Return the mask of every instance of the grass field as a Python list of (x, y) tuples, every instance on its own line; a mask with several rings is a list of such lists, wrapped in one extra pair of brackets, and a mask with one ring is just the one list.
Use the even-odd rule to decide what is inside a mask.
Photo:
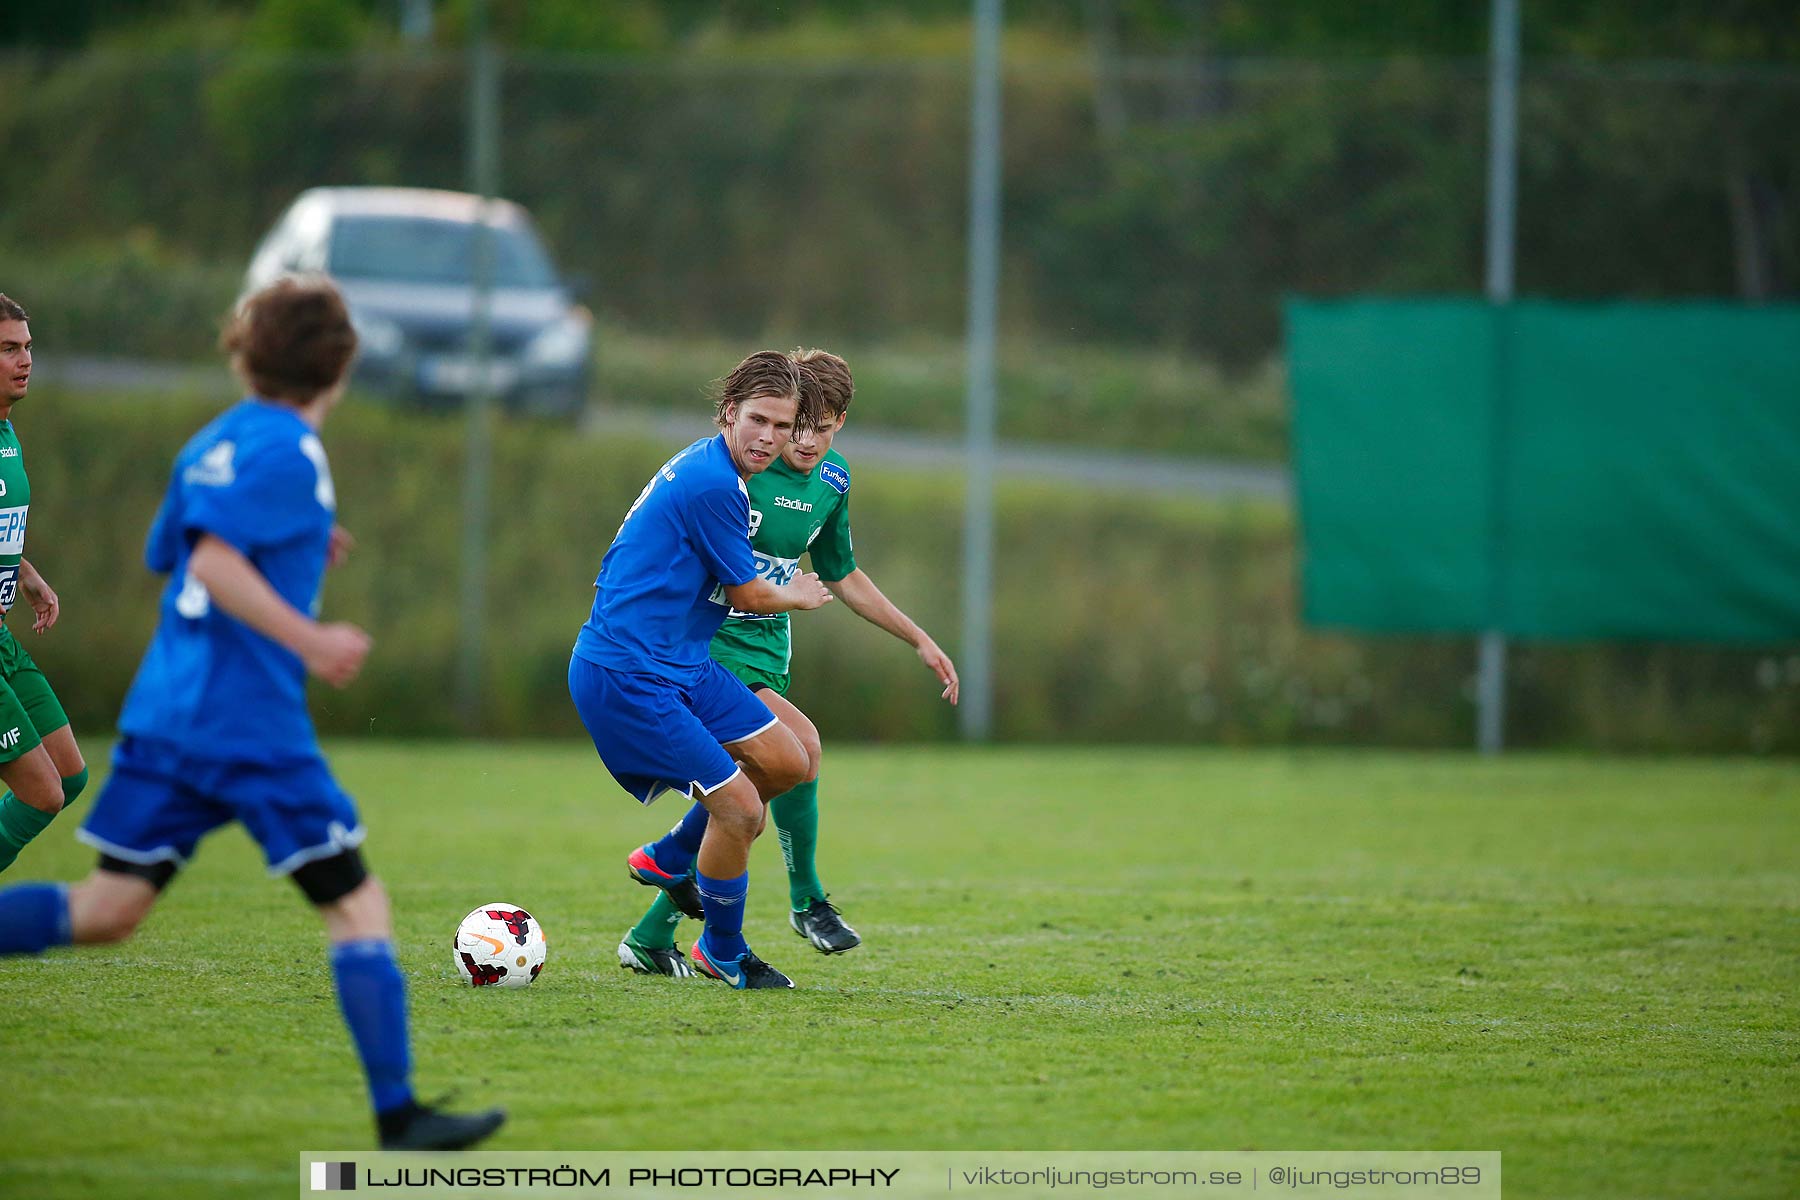
[[(774, 839), (758, 846), (748, 932), (755, 947), (798, 979), (800, 992), (752, 994), (622, 973), (613, 947), (648, 895), (625, 879), (622, 855), (676, 815), (640, 812), (576, 745), (337, 745), (336, 764), (371, 823), (370, 859), (394, 894), (422, 1088), (513, 1110), (493, 1149), (1500, 1149), (1508, 1197), (1791, 1196), (1800, 1192), (1800, 769), (1793, 763), (1106, 750), (829, 750), (823, 794), (826, 879), (866, 946), (826, 960), (787, 931)], [(137, 939), (121, 947), (0, 961), (9, 1135), (0, 1145), (0, 1192), (24, 1197), (292, 1195), (296, 1152), (371, 1144), (354, 1058), (336, 1013), (316, 923), (287, 885), (266, 882), (252, 847), (236, 831), (216, 836)], [(477, 903), (505, 899), (537, 913), (552, 939), (546, 974), (527, 992), (471, 991), (456, 983), (446, 946), (457, 918)], [(75, 878), (90, 860), (60, 821), (7, 878)]]

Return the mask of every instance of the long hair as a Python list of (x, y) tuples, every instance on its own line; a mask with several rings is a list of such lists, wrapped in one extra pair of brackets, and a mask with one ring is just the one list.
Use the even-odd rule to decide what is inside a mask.
[(715, 408), (715, 424), (725, 426), (728, 412), (736, 405), (754, 398), (794, 399), (796, 403), (795, 433), (817, 429), (827, 418), (818, 392), (803, 386), (800, 370), (786, 354), (776, 351), (760, 351), (747, 356), (718, 384)]
[(824, 350), (811, 348), (798, 348), (788, 354), (801, 372), (802, 394), (809, 390), (816, 392), (822, 409), (824, 423), (834, 422), (847, 413), (854, 391), (854, 382), (848, 365), (842, 357)]

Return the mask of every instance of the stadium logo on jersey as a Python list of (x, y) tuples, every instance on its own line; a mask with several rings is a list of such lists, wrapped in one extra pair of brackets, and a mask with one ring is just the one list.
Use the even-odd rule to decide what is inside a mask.
[(826, 461), (821, 463), (819, 468), (821, 480), (841, 495), (847, 493), (850, 485), (850, 476), (848, 470)]
[(0, 447), (0, 458), (15, 458), (19, 456), (21, 450), (16, 446)]
[(798, 500), (783, 496), (776, 496), (773, 502), (774, 506), (801, 512), (810, 512), (814, 509), (811, 503)]
[(183, 472), (184, 483), (213, 487), (228, 487), (235, 481), (235, 442), (227, 440), (217, 443)]

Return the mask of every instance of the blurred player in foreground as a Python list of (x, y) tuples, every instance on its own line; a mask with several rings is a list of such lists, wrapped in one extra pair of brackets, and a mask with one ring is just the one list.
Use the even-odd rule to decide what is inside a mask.
[(817, 776), (817, 731), (793, 709), (789, 723), (708, 654), (710, 641), (731, 609), (768, 614), (820, 607), (833, 598), (814, 573), (775, 579), (759, 572), (750, 541), (751, 519), (746, 481), (775, 463), (792, 436), (816, 430), (822, 419), (815, 394), (802, 393), (796, 368), (785, 354), (761, 351), (745, 359), (724, 379), (714, 412), (718, 435), (695, 442), (658, 469), (630, 508), (600, 566), (594, 603), (571, 656), (570, 694), (604, 764), (621, 786), (646, 805), (670, 790), (693, 804), (670, 834), (631, 853), (627, 867), (635, 880), (666, 890), (679, 909), (706, 922), (690, 954), (699, 972), (738, 988), (792, 988), (792, 980), (751, 952), (742, 935), (750, 847), (767, 822), (767, 801)]
[[(749, 479), (750, 523), (758, 573), (776, 583), (796, 576), (804, 553), (828, 588), (858, 615), (910, 644), (943, 686), (943, 698), (956, 703), (959, 685), (954, 665), (932, 638), (889, 600), (855, 562), (849, 518), (850, 470), (831, 443), (846, 421), (855, 385), (845, 360), (822, 350), (797, 350), (791, 356), (800, 372), (802, 391), (816, 393), (825, 420), (815, 431), (794, 434), (777, 462)], [(789, 878), (791, 927), (824, 954), (842, 953), (859, 945), (862, 939), (830, 902), (818, 875), (815, 858), (819, 826), (816, 778), (798, 785), (769, 802)], [(788, 614), (763, 614), (733, 610), (711, 642), (710, 656), (758, 694), (791, 727), (804, 719), (788, 700), (792, 642)], [(683, 914), (665, 892), (620, 942), (619, 964), (638, 973), (682, 977), (692, 974), (673, 938)]]
[[(47, 679), (7, 625), (0, 625), (0, 777), (9, 789), (0, 799), (0, 873), (10, 866), (24, 846), (45, 829), (56, 815), (78, 798), (88, 783), (88, 770), (73, 735), (71, 725)], [(31, 493), (21, 447), (10, 418), (14, 406), (27, 395), (33, 363), (32, 340), (25, 309), (0, 293), (0, 621), (9, 612), (22, 589), (34, 612), (33, 631), (41, 635), (55, 626), (61, 611), (57, 594), (22, 555)]]
[(337, 785), (319, 749), (304, 699), (308, 671), (341, 688), (357, 677), (371, 644), (355, 625), (314, 620), (323, 572), (348, 552), (350, 538), (335, 524), (336, 494), (318, 429), (340, 399), (356, 341), (343, 300), (329, 282), (286, 279), (250, 296), (235, 315), (223, 344), (253, 394), (207, 425), (180, 451), (145, 552), (151, 570), (168, 574), (158, 626), (122, 710), (112, 773), (78, 836), (101, 851), (97, 869), (77, 885), (26, 884), (0, 892), (0, 955), (38, 952), (53, 946), (118, 942), (130, 936), (207, 833), (235, 819), (261, 844), (271, 874), (290, 877), (323, 917), (340, 1008), (364, 1067), (383, 1150), (459, 1149), (490, 1135), (506, 1119), (500, 1110), (460, 1116), (422, 1105), (414, 1098), (404, 979), (394, 956), (388, 900), (359, 855), (364, 830), (351, 798)]

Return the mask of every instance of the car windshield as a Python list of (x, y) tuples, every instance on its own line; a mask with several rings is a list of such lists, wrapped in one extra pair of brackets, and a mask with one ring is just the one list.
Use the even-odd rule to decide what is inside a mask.
[[(332, 230), (328, 269), (333, 276), (424, 283), (472, 284), (476, 225), (439, 219), (399, 216), (354, 216), (338, 219)], [(514, 227), (494, 227), (494, 286), (543, 289), (557, 285), (556, 274), (530, 230)]]

